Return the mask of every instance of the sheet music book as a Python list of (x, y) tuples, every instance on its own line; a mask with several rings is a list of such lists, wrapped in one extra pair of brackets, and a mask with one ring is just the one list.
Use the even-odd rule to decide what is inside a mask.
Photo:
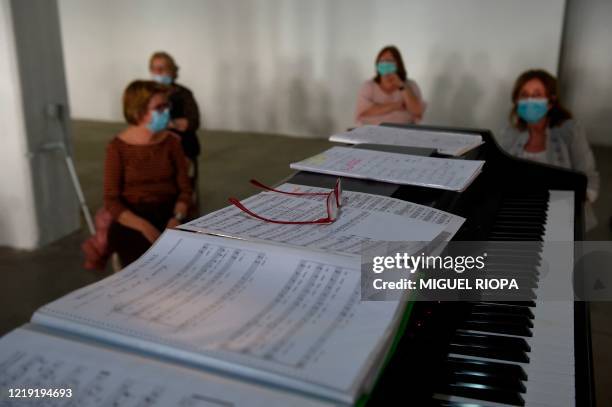
[[(0, 339), (0, 406), (30, 406), (49, 407), (70, 406), (87, 407), (120, 406), (165, 407), (169, 406), (190, 407), (258, 407), (298, 405), (312, 407), (332, 407), (330, 403), (278, 390), (274, 390), (204, 371), (168, 363), (159, 359), (148, 357), (119, 348), (74, 337), (70, 338), (30, 325), (11, 332)], [(64, 397), (10, 397), (9, 388), (13, 389), (13, 396), (18, 394), (17, 390), (59, 390), (63, 390)]]
[[(265, 241), (281, 244), (349, 255), (357, 255), (364, 251), (364, 245), (374, 245), (378, 242), (387, 241), (419, 242), (432, 241), (441, 234), (445, 234), (442, 241), (449, 241), (464, 222), (464, 218), (430, 207), (379, 195), (344, 190), (342, 207), (338, 219), (329, 225), (311, 224), (302, 225), (270, 223), (250, 216), (232, 205), (179, 226), (180, 229), (250, 240)], [(273, 192), (262, 192), (241, 201), (248, 208), (252, 208), (260, 215), (271, 219), (310, 220), (326, 216), (325, 196), (294, 196)], [(276, 188), (290, 192), (330, 192), (327, 189), (287, 183)]]
[(454, 156), (460, 156), (484, 143), (482, 137), (477, 134), (471, 134), (451, 132), (431, 131), (423, 129), (402, 128), (382, 126), (366, 125), (352, 130), (336, 134), (329, 137), (330, 141), (339, 143), (354, 144), (371, 143), (376, 144), (431, 148), (435, 148), (439, 154)]
[[(158, 405), (172, 405), (185, 398), (224, 401), (200, 405), (295, 405), (353, 404), (370, 390), (396, 335), (407, 304), (399, 301), (360, 301), (360, 258), (294, 247), (228, 238), (177, 230), (166, 230), (153, 246), (139, 259), (120, 272), (98, 282), (75, 291), (39, 309), (31, 319), (35, 328), (52, 332), (59, 338), (41, 336), (23, 339), (31, 334), (17, 330), (0, 340), (0, 367), (0, 383), (11, 388), (29, 381), (43, 385), (57, 371), (58, 386), (80, 377), (81, 381), (69, 383), (79, 389), (93, 389), (99, 402), (88, 401), (78, 405), (108, 405), (101, 402), (118, 396), (117, 390), (131, 388), (124, 395), (154, 400), (163, 394), (170, 403), (159, 401)], [(94, 388), (93, 382), (102, 373), (107, 380)], [(29, 371), (29, 365), (43, 368)], [(84, 370), (82, 375), (74, 374), (77, 369)], [(80, 391), (78, 397), (90, 397)]]

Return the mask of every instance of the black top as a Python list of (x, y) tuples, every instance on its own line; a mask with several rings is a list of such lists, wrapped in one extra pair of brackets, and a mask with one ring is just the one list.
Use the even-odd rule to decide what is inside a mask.
[(181, 136), (181, 142), (185, 155), (193, 159), (197, 157), (200, 153), (200, 144), (197, 135), (197, 130), (200, 126), (200, 116), (198, 106), (192, 93), (188, 88), (176, 83), (172, 85), (172, 89), (169, 96), (169, 100), (171, 105), (170, 112), (171, 119), (186, 118), (189, 124), (187, 130), (183, 132), (176, 130), (172, 130), (176, 133)]

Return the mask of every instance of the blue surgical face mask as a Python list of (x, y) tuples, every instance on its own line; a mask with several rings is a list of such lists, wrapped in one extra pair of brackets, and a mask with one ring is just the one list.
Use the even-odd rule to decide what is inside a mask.
[(382, 62), (378, 62), (376, 68), (377, 68), (377, 72), (382, 76), (395, 73), (397, 72), (397, 66), (395, 62), (387, 61), (380, 61)]
[(517, 113), (519, 117), (528, 123), (535, 123), (539, 121), (547, 114), (548, 110), (548, 98), (528, 98), (526, 99), (519, 99), (517, 106)]
[(173, 78), (172, 77), (168, 75), (164, 75), (152, 74), (152, 79), (157, 82), (165, 85), (169, 85), (172, 84), (173, 80)]
[(151, 132), (156, 133), (163, 130), (167, 128), (170, 118), (169, 108), (165, 108), (161, 113), (156, 110), (153, 111), (151, 119), (147, 125), (147, 127)]

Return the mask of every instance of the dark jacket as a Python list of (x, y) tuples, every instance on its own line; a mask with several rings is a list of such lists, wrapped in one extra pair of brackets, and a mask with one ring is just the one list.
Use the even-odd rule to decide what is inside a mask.
[(176, 83), (172, 85), (172, 89), (169, 96), (169, 100), (171, 105), (170, 112), (171, 119), (184, 118), (188, 120), (189, 126), (186, 131), (180, 132), (174, 129), (173, 131), (181, 136), (181, 142), (185, 155), (193, 159), (199, 155), (201, 150), (199, 141), (197, 135), (197, 130), (200, 126), (200, 115), (197, 103), (191, 91), (188, 88)]

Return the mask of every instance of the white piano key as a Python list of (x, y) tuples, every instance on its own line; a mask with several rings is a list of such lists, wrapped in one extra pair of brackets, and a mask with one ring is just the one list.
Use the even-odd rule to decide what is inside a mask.
[[(538, 299), (534, 310), (534, 320), (533, 337), (526, 340), (532, 348), (530, 354), (530, 363), (523, 367), (527, 374), (525, 400), (527, 406), (575, 406), (574, 313), (574, 301), (547, 301), (542, 295), (542, 286), (535, 291)], [(543, 241), (548, 242), (572, 242), (574, 237), (574, 193), (569, 191), (551, 191)], [(573, 251), (568, 249), (561, 254), (566, 257), (560, 258), (560, 253), (555, 253), (555, 264), (548, 270), (556, 280), (571, 282)], [(543, 258), (547, 258), (547, 253), (543, 253)], [(544, 246), (544, 252), (548, 247)]]
[[(529, 377), (525, 383), (526, 391), (523, 395), (527, 406), (543, 407), (548, 406), (575, 406), (574, 314), (574, 301), (543, 301), (547, 298), (541, 296), (541, 286), (535, 290), (537, 306), (531, 309), (534, 315), (532, 333), (533, 337), (524, 337), (508, 334), (494, 333), (497, 335), (524, 338), (531, 348), (529, 353), (530, 363), (519, 363), (496, 359), (454, 354), (448, 355), (457, 358), (521, 365)], [(545, 242), (573, 241), (574, 231), (574, 199), (573, 192), (565, 191), (551, 191), (543, 238)], [(573, 256), (572, 250), (566, 250), (562, 259), (556, 252), (554, 266), (549, 269), (550, 276), (571, 283)], [(438, 395), (446, 400), (479, 403), (487, 405), (499, 405), (492, 403), (452, 396)], [(459, 330), (463, 332), (480, 333), (492, 333), (487, 331), (473, 330)]]

